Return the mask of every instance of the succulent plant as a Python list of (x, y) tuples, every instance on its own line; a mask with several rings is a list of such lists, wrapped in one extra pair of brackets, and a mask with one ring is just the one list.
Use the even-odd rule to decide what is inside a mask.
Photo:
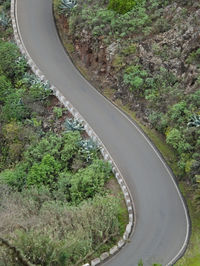
[(200, 127), (200, 115), (196, 115), (196, 114), (192, 116), (189, 123), (187, 124), (189, 128), (190, 127)]
[(92, 159), (98, 150), (98, 148), (95, 142), (90, 139), (85, 139), (80, 141), (81, 151), (82, 155), (83, 155), (87, 162), (91, 160), (92, 160)]
[(0, 24), (3, 28), (7, 28), (10, 22), (10, 18), (8, 17), (4, 11), (3, 10), (0, 14)]
[(78, 121), (78, 120), (70, 118), (71, 119), (67, 119), (65, 122), (65, 126), (67, 130), (73, 131), (77, 130), (79, 131), (83, 131), (84, 129), (83, 125), (79, 122)]
[(61, 0), (61, 3), (59, 8), (63, 11), (67, 10), (71, 10), (73, 8), (77, 5), (77, 2), (74, 0)]
[(90, 139), (85, 139), (80, 141), (80, 146), (86, 150), (91, 151), (92, 150), (96, 150), (97, 148), (97, 146), (95, 142)]
[(23, 81), (31, 86), (39, 86), (45, 89), (45, 90), (49, 90), (50, 88), (50, 86), (49, 82), (43, 81), (39, 79), (39, 78), (32, 74), (30, 74), (26, 72), (23, 77)]

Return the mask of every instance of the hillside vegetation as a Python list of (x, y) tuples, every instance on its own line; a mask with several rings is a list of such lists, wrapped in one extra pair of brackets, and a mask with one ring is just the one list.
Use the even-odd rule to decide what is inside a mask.
[[(73, 9), (69, 9), (57, 4), (60, 15), (60, 19), (64, 20), (64, 27), (68, 35), (73, 42), (75, 48), (86, 65), (92, 69), (96, 79), (103, 77), (102, 86), (112, 87), (115, 91), (115, 97), (120, 99), (125, 103), (129, 103), (131, 107), (145, 123), (162, 133), (166, 138), (166, 142), (176, 150), (179, 168), (182, 176), (186, 176), (192, 183), (200, 172), (200, 119), (199, 115), (200, 99), (200, 76), (199, 72), (200, 62), (200, 44), (198, 31), (200, 27), (198, 16), (200, 12), (200, 2), (176, 1), (143, 0), (137, 1), (101, 1), (89, 0), (83, 1), (79, 0)], [(128, 10), (125, 5), (129, 6)]]
[[(199, 235), (200, 229), (199, 225), (200, 199), (200, 34), (200, 0), (194, 0), (189, 1), (183, 0), (125, 0), (79, 0), (71, 5), (65, 5), (69, 1), (55, 0), (54, 5), (56, 20), (60, 35), (67, 50), (78, 67), (95, 86), (104, 94), (108, 96), (112, 101), (130, 114), (135, 113), (136, 117), (145, 128), (146, 132), (151, 132), (152, 128), (157, 133), (153, 137), (156, 143), (167, 152), (168, 161), (172, 167), (183, 187), (187, 187), (187, 195), (193, 221), (193, 229), (196, 235), (192, 248), (200, 242)], [(189, 257), (195, 256), (194, 261), (186, 262), (185, 266), (200, 260), (200, 253), (195, 250), (195, 255), (190, 253)], [(155, 140), (159, 135), (165, 142), (161, 145), (160, 140)]]
[(49, 84), (40, 80), (32, 74), (25, 60), (21, 55), (16, 45), (14, 44), (9, 15), (10, 1), (0, 1), (0, 135), (0, 265), (18, 266), (23, 265), (80, 265), (107, 250), (117, 241), (124, 232), (128, 217), (126, 208), (121, 191), (111, 172), (111, 166), (103, 160), (99, 150), (95, 143), (89, 138), (83, 128), (51, 93)]

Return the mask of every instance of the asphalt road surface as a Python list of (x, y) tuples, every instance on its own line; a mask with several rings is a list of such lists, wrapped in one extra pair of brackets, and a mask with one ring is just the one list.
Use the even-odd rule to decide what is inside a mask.
[(58, 36), (54, 22), (52, 11), (52, 0), (17, 0), (17, 15), (19, 28), (23, 42), (28, 52), (33, 60), (49, 81), (59, 89), (62, 93), (73, 105), (87, 121), (101, 139), (118, 166), (125, 179), (133, 197), (136, 209), (137, 221), (134, 233), (127, 245), (116, 255), (108, 261), (104, 265), (127, 266), (137, 265), (141, 258), (146, 266), (156, 262), (165, 265), (171, 265), (183, 252), (187, 244), (189, 224), (186, 209), (176, 185), (168, 169), (153, 147), (130, 120), (129, 120), (102, 96), (84, 79), (73, 65), (63, 49)]

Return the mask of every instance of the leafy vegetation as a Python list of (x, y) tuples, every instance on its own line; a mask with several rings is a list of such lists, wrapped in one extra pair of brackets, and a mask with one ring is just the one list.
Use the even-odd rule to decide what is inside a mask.
[[(92, 32), (92, 35), (97, 37), (102, 35), (106, 36), (105, 42), (112, 41), (113, 38), (122, 38), (131, 32), (138, 31), (144, 26), (147, 26), (150, 21), (145, 9), (144, 8), (145, 1), (139, 1), (137, 5), (134, 5), (135, 1), (130, 0), (124, 1), (110, 1), (109, 10), (107, 4), (104, 8), (95, 1), (86, 0), (88, 1), (79, 1), (76, 7), (70, 14), (69, 20), (70, 34), (76, 34), (78, 28), (79, 31), (85, 29)], [(120, 14), (114, 11), (111, 9), (116, 9)], [(127, 10), (131, 10), (130, 11), (126, 13)]]
[[(0, 1), (0, 36), (4, 36), (0, 41), (0, 217), (0, 265), (82, 265), (86, 259), (92, 258), (101, 250), (105, 251), (118, 240), (124, 230), (128, 219), (125, 204), (117, 184), (112, 175), (110, 166), (107, 162), (103, 161), (98, 148), (88, 137), (83, 130), (83, 126), (73, 119), (67, 110), (57, 100), (51, 93), (49, 84), (40, 80), (31, 73), (24, 58), (20, 54), (17, 46), (13, 43), (9, 21), (9, 1)], [(114, 193), (109, 188), (109, 182), (114, 182), (114, 186), (118, 192)]]
[(126, 1), (120, 0), (109, 0), (108, 8), (113, 10), (121, 14), (123, 14), (127, 13), (127, 12), (132, 10), (132, 8), (140, 2), (142, 1), (130, 0), (124, 0)]

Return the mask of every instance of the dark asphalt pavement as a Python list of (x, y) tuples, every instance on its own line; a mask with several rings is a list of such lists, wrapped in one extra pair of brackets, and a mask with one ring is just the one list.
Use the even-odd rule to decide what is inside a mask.
[(19, 28), (25, 47), (33, 60), (49, 81), (59, 89), (62, 93), (74, 106), (87, 121), (101, 139), (118, 166), (126, 181), (133, 197), (136, 209), (137, 219), (135, 230), (129, 244), (124, 247), (119, 253), (104, 264), (114, 266), (131, 266), (136, 265), (141, 258), (146, 266), (156, 262), (166, 265), (184, 250), (188, 237), (188, 220), (185, 207), (172, 177), (161, 159), (146, 139), (128, 119), (93, 88), (79, 73), (73, 65), (63, 49), (57, 34), (52, 13), (52, 0), (17, 0), (17, 13)]

